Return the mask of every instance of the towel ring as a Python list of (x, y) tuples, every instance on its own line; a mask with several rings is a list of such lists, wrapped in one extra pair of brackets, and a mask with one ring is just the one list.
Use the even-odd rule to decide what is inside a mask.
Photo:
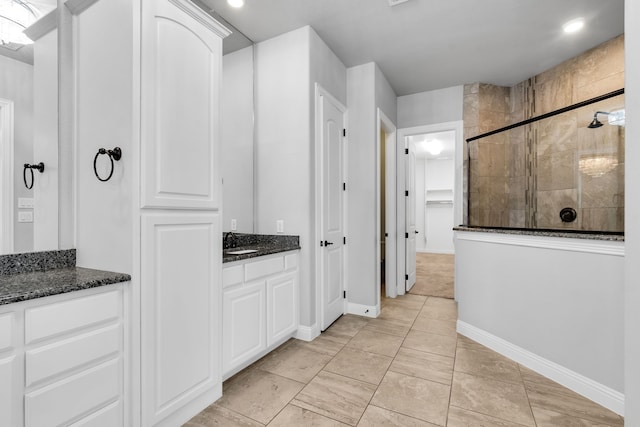
[[(37, 164), (27, 164), (29, 163), (24, 164), (23, 175), (23, 180), (26, 188), (28, 189), (32, 189), (34, 184), (34, 176), (33, 169), (35, 169), (42, 173), (44, 172), (45, 166), (43, 162), (41, 162)], [(27, 184), (27, 170), (29, 170), (31, 175), (31, 185)]]
[[(114, 160), (118, 162), (121, 158), (122, 154), (120, 147), (116, 147), (112, 150), (107, 150), (103, 148), (99, 148), (99, 149), (94, 158), (93, 164), (94, 172), (98, 180), (104, 182), (108, 181), (112, 176), (114, 172)], [(107, 154), (109, 158), (111, 163), (111, 167), (109, 175), (104, 179), (99, 176), (96, 165), (98, 157), (103, 154)]]

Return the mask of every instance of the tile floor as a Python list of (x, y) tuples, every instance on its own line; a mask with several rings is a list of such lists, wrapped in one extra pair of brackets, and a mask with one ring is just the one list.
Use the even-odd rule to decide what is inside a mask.
[(514, 362), (456, 333), (457, 310), (453, 300), (409, 294), (395, 299), (384, 299), (380, 318), (372, 319), (350, 315), (343, 316), (324, 333), (310, 343), (293, 339), (224, 383), (222, 398), (187, 423), (188, 427), (213, 426), (450, 426), (516, 427), (520, 426), (587, 427), (624, 425), (621, 417)]
[(419, 295), (449, 298), (454, 298), (454, 255), (450, 254), (420, 253), (416, 253), (416, 282), (409, 293)]

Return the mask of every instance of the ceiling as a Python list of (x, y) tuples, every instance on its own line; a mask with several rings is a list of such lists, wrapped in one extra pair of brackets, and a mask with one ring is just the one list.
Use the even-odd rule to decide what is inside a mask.
[[(390, 8), (388, 0), (245, 0), (245, 6), (239, 10), (229, 7), (225, 0), (199, 0), (256, 43), (309, 24), (348, 68), (373, 61), (380, 67), (398, 96), (474, 82), (482, 82), (505, 86), (511, 86), (624, 32), (624, 0), (410, 0)], [(577, 17), (584, 17), (587, 25), (581, 32), (569, 35), (563, 33), (561, 24)]]

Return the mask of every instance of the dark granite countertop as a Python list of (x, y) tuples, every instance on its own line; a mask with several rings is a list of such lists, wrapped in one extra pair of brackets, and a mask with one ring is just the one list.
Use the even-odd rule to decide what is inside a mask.
[(0, 255), (0, 305), (50, 296), (123, 282), (131, 280), (130, 276), (126, 274), (76, 267), (76, 249), (67, 250), (47, 251), (4, 255)]
[[(266, 235), (254, 234), (234, 233), (228, 236), (226, 232), (223, 236), (223, 263), (227, 263), (279, 253), (301, 249), (299, 242), (299, 236), (281, 235)], [(242, 251), (240, 250), (256, 250), (254, 252), (243, 254), (229, 254), (228, 252)]]
[(550, 237), (568, 238), (607, 241), (617, 241), (624, 242), (624, 234), (596, 232), (571, 231), (555, 230), (516, 229), (468, 226), (462, 226), (453, 227), (454, 231), (477, 232), (502, 234), (539, 236)]
[(68, 267), (49, 270), (7, 275), (0, 275), (0, 305), (60, 294), (128, 281), (132, 278), (126, 274), (76, 267)]

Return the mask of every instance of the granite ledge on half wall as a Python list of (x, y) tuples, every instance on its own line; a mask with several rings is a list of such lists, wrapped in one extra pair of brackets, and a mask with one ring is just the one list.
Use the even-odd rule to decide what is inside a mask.
[(114, 284), (131, 280), (131, 275), (98, 270), (76, 267), (76, 252), (74, 248), (69, 250), (50, 251), (4, 255), (0, 255), (0, 305), (2, 305), (81, 290)]
[[(225, 232), (223, 235), (223, 263), (227, 263), (232, 262), (259, 257), (267, 255), (285, 252), (301, 249), (299, 241), (299, 236), (287, 235), (269, 235)], [(245, 254), (227, 254), (229, 250), (235, 251), (244, 250), (255, 250), (256, 252)]]
[(568, 238), (605, 241), (619, 241), (624, 242), (625, 238), (623, 233), (611, 233), (592, 231), (582, 231), (546, 230), (507, 228), (482, 227), (478, 226), (467, 226), (461, 225), (453, 228), (454, 231), (476, 232), (501, 234), (538, 236), (549, 237)]

